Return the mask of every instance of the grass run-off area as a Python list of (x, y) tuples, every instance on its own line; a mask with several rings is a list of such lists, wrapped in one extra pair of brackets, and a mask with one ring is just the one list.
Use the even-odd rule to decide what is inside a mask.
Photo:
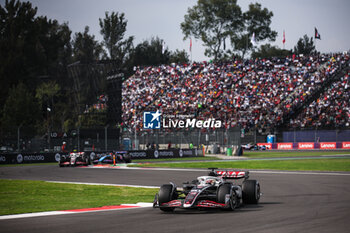
[(142, 162), (159, 162), (176, 161), (190, 161), (207, 160), (220, 160), (219, 158), (215, 157), (205, 157), (201, 156), (199, 157), (191, 157), (173, 158), (169, 158), (147, 159), (135, 159), (132, 161), (133, 163)]
[(350, 171), (350, 158), (329, 158), (325, 159), (321, 158), (309, 159), (299, 159), (295, 159), (279, 160), (246, 160), (224, 161), (202, 162), (170, 163), (154, 163), (146, 164), (130, 165), (128, 166), (147, 167), (156, 167), (179, 168), (206, 168), (213, 167), (229, 169), (257, 169), (280, 170), (310, 171)]
[(53, 183), (42, 181), (8, 180), (0, 180), (0, 215), (25, 213), (60, 210), (66, 210), (114, 205), (127, 204), (131, 204), (139, 202), (152, 202), (158, 189), (126, 187), (107, 186), (89, 185)]
[(330, 155), (328, 156), (335, 155), (350, 155), (350, 150), (345, 150), (325, 151), (297, 151), (291, 150), (293, 151), (244, 151), (243, 154), (244, 157), (253, 158), (267, 158), (288, 157), (294, 157), (323, 156)]

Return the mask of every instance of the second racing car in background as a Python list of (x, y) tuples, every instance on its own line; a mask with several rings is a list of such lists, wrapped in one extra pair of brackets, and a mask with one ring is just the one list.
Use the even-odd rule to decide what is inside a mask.
[(86, 152), (72, 152), (67, 155), (60, 155), (60, 159), (59, 164), (60, 167), (69, 166), (77, 166), (81, 165), (83, 166), (87, 166), (91, 164), (113, 164), (114, 162), (114, 158), (116, 163), (129, 163), (132, 161), (130, 156), (127, 151), (115, 151), (113, 152), (104, 153)]
[(60, 167), (69, 166), (75, 166), (82, 165), (86, 166), (90, 164), (90, 160), (88, 154), (85, 152), (72, 152), (67, 155), (60, 155), (60, 161), (58, 162)]
[(90, 156), (91, 162), (94, 164), (112, 164), (114, 163), (113, 156), (115, 156), (115, 162), (118, 163), (131, 163), (131, 157), (128, 153), (127, 151), (113, 151), (115, 152), (103, 153), (91, 153)]

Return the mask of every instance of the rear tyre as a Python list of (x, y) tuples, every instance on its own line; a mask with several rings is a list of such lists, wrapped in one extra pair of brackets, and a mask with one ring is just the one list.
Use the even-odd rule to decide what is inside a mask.
[(132, 161), (131, 156), (129, 155), (125, 155), (124, 158), (125, 163), (131, 163)]
[[(159, 205), (166, 203), (174, 199), (174, 193), (172, 192), (173, 186), (170, 184), (165, 184), (160, 187), (158, 199), (159, 201)], [(172, 207), (160, 207), (160, 211), (161, 210), (165, 212), (170, 212), (174, 210), (176, 208)]]
[(260, 184), (255, 180), (245, 180), (242, 185), (242, 195), (243, 203), (246, 204), (258, 204), (260, 197)]

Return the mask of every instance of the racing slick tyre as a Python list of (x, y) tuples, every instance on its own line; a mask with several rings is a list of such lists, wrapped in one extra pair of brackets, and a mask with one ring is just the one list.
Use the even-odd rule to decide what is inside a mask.
[[(166, 203), (174, 199), (174, 193), (172, 192), (173, 186), (170, 184), (165, 184), (160, 187), (159, 194), (158, 198), (159, 202), (160, 205), (164, 203)], [(161, 210), (165, 212), (170, 212), (174, 210), (176, 208), (172, 207), (160, 207), (160, 211)]]
[(258, 204), (260, 197), (260, 184), (255, 180), (245, 180), (242, 184), (242, 195), (243, 203), (246, 204)]
[(132, 161), (131, 156), (130, 155), (126, 155), (125, 157), (124, 155), (124, 159), (125, 163), (131, 163)]
[[(231, 185), (229, 184), (224, 184), (220, 186), (219, 187), (217, 193), (217, 199), (218, 203), (223, 203), (225, 204), (226, 195), (231, 193)], [(234, 192), (233, 194), (230, 198), (230, 207), (224, 210), (234, 210), (236, 206), (237, 202), (237, 197)]]

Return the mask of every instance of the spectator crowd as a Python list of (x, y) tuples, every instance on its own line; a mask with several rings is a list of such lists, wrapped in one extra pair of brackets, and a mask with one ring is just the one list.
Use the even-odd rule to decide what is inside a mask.
[[(123, 82), (122, 104), (123, 114), (123, 127), (142, 129), (142, 115), (144, 111), (154, 111), (159, 110), (164, 115), (191, 115), (199, 119), (206, 119), (213, 118), (221, 120), (226, 128), (240, 126), (245, 129), (256, 127), (260, 129), (274, 128), (285, 121), (287, 116), (293, 115), (294, 109), (301, 106), (320, 88), (327, 84), (334, 74), (349, 63), (349, 54), (324, 54), (312, 56), (297, 56), (282, 58), (260, 59), (242, 61), (238, 60), (224, 63), (209, 63), (177, 64), (147, 67), (135, 67), (135, 74)], [(345, 75), (341, 80), (333, 83), (325, 93), (307, 108), (296, 118), (287, 123), (289, 127), (344, 126), (349, 123), (349, 75)]]

